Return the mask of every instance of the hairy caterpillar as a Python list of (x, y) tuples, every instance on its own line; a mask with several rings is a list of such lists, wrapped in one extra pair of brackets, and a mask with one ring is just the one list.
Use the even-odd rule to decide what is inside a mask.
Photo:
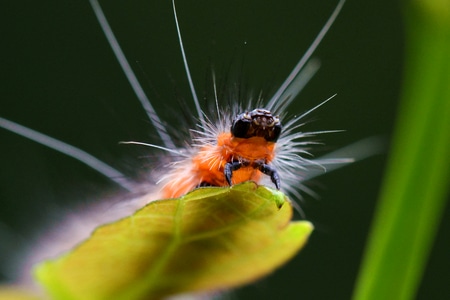
[[(317, 102), (317, 98), (319, 98), (319, 102), (325, 99), (323, 96), (319, 96), (313, 101), (316, 102), (312, 105), (302, 104), (302, 109), (303, 111), (314, 106)], [(144, 141), (147, 139), (143, 136), (146, 134), (142, 134), (142, 136), (141, 137), (137, 136), (131, 136), (130, 134), (129, 140), (135, 140)], [(122, 135), (118, 137), (110, 138), (114, 141), (110, 142), (116, 147), (117, 147), (115, 142), (119, 141), (120, 140), (128, 140), (122, 136), (124, 135)], [(81, 114), (80, 113), (77, 119), (78, 123), (80, 120), (84, 121), (87, 119)], [(142, 125), (142, 121), (145, 117), (141, 111), (141, 116), (140, 118), (139, 125)], [(302, 51), (298, 51), (296, 57), (293, 61), (294, 63), (296, 59), (298, 59), (298, 53)], [(194, 64), (190, 58), (190, 64), (194, 66), (195, 62)], [(327, 97), (331, 94), (329, 93), (324, 93)], [(127, 105), (132, 101), (126, 100)], [(35, 155), (32, 153), (30, 153), (34, 151), (30, 151), (29, 155)], [(160, 77), (167, 78), (166, 76), (162, 75)], [(94, 98), (96, 96), (91, 96), (90, 99)], [(110, 86), (110, 90), (115, 88)], [(95, 115), (91, 116), (95, 119), (96, 117)], [(86, 142), (89, 144), (92, 144), (91, 140), (90, 142)], [(99, 80), (100, 82), (102, 81), (101, 76)], [(246, 41), (250, 44), (251, 44), (251, 41)], [(77, 144), (77, 146), (80, 146), (81, 148), (85, 148), (81, 146)], [(307, 41), (306, 44), (310, 43), (310, 41)], [(61, 118), (64, 119), (64, 117), (62, 114)], [(291, 61), (290, 66), (291, 67), (292, 66), (292, 62)], [(204, 69), (200, 71), (204, 73)], [(333, 93), (336, 91), (331, 91), (329, 92)], [(61, 127), (67, 127), (62, 125), (61, 125)], [(110, 130), (108, 127), (108, 129), (104, 131), (106, 131)], [(79, 131), (80, 127), (76, 130)], [(135, 109), (139, 111), (139, 108)], [(92, 123), (96, 125), (96, 122)], [(190, 52), (187, 50), (188, 54)], [(40, 131), (46, 131), (44, 130), (40, 129), (42, 130)], [(287, 73), (283, 72), (283, 74)], [(185, 96), (186, 98), (189, 96)], [(315, 34), (315, 31), (314, 33), (311, 34)], [(141, 64), (145, 64), (145, 61), (144, 63)], [(125, 115), (124, 117), (121, 118), (125, 118)], [(303, 39), (303, 38), (304, 37), (300, 38)], [(280, 75), (283, 76), (285, 76), (284, 75)], [(62, 95), (59, 96), (62, 97)], [(129, 149), (129, 147), (126, 148)], [(99, 37), (100, 39), (100, 34)], [(190, 56), (189, 54), (187, 55)], [(197, 74), (199, 73), (198, 71)], [(104, 100), (107, 101), (109, 100)], [(89, 125), (92, 126), (94, 125)], [(67, 126), (70, 127), (72, 126)]]

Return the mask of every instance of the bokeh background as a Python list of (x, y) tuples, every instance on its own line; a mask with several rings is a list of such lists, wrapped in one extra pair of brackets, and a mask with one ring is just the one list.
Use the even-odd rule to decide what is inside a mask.
[[(2, 35), (0, 81), (0, 116), (14, 121), (76, 146), (98, 157), (132, 177), (145, 172), (150, 160), (157, 159), (160, 153), (150, 150), (118, 145), (118, 141), (133, 140), (158, 143), (155, 134), (110, 49), (87, 1), (58, 1), (1, 3), (0, 7)], [(289, 109), (290, 114), (302, 113), (337, 92), (336, 98), (314, 113), (314, 122), (308, 125), (308, 130), (345, 129), (343, 133), (323, 136), (329, 150), (336, 149), (366, 137), (380, 135), (389, 138), (392, 131), (399, 97), (401, 93), (404, 42), (400, 3), (389, 1), (364, 1), (349, 0), (315, 55), (323, 66)], [(239, 82), (249, 91), (270, 93), (276, 90), (315, 37), (338, 1), (222, 1), (184, 0), (177, 3), (179, 19), (192, 75), (199, 95), (211, 90), (211, 69), (215, 70), (217, 77)], [(317, 178), (313, 186), (321, 199), (306, 197), (302, 206), (308, 218), (317, 226), (308, 246), (288, 264), (267, 278), (232, 293), (232, 297), (239, 299), (349, 299), (357, 274), (384, 170), (387, 155), (379, 155)], [(79, 162), (4, 130), (0, 130), (0, 279), (8, 281), (11, 258), (32, 241), (44, 227), (63, 216), (60, 212), (77, 205), (87, 206), (106, 194), (120, 191), (115, 185)], [(180, 101), (193, 107), (178, 44), (170, 1), (136, 1), (101, 2), (112, 27), (129, 61), (161, 117), (174, 127), (182, 125), (179, 120), (183, 113)], [(441, 299), (446, 294), (450, 271), (448, 231), (450, 214), (447, 210), (418, 295), (420, 299)]]

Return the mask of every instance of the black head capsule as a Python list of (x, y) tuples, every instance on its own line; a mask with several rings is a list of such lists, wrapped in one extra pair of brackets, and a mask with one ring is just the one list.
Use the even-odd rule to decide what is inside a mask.
[(259, 108), (251, 111), (240, 114), (236, 116), (232, 123), (231, 128), (231, 134), (235, 137), (240, 138), (263, 137), (267, 141), (272, 142), (276, 142), (281, 134), (282, 126), (278, 116), (273, 116), (269, 110)]

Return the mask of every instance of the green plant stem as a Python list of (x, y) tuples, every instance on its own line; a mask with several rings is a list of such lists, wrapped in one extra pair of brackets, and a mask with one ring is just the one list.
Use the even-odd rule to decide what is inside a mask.
[(353, 297), (354, 300), (371, 299), (412, 299), (417, 291), (447, 198), (450, 170), (450, 1), (446, 0), (429, 1), (425, 0), (417, 0), (407, 2), (406, 17), (406, 63), (404, 89), (386, 176), (382, 188), (373, 226)]

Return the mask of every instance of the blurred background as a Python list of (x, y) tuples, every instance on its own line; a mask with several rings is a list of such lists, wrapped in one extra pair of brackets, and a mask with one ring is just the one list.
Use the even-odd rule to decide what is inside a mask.
[[(0, 116), (34, 129), (78, 147), (119, 169), (132, 178), (146, 172), (149, 164), (161, 154), (156, 151), (121, 145), (117, 142), (130, 140), (158, 143), (156, 134), (122, 72), (95, 18), (89, 3), (85, 1), (10, 2), (0, 4), (2, 27)], [(330, 151), (367, 137), (379, 135), (389, 138), (392, 131), (401, 87), (404, 42), (400, 4), (389, 1), (362, 1), (349, 0), (315, 55), (322, 63), (321, 69), (288, 110), (291, 115), (302, 113), (336, 93), (337, 97), (315, 112), (307, 130), (345, 129), (345, 132), (321, 136)], [(193, 79), (200, 97), (211, 95), (211, 69), (215, 70), (218, 79), (241, 83), (246, 91), (258, 93), (261, 89), (268, 96), (278, 88), (323, 26), (338, 1), (222, 1), (184, 0), (177, 3), (178, 15)], [(349, 299), (359, 267), (386, 161), (386, 155), (379, 155), (316, 178), (312, 186), (321, 199), (306, 197), (302, 206), (307, 218), (317, 226), (307, 247), (289, 263), (267, 278), (233, 292), (232, 297), (239, 299)], [(4, 130), (0, 130), (0, 265), (0, 280), (8, 281), (10, 258), (31, 241), (42, 229), (63, 216), (60, 212), (76, 205), (84, 206), (120, 189), (84, 165), (61, 154)], [(170, 1), (136, 1), (100, 3), (132, 67), (160, 116), (176, 129), (184, 113), (180, 101), (193, 106), (179, 49)], [(450, 262), (447, 257), (450, 246), (444, 228), (448, 229), (450, 213), (448, 208), (418, 295), (420, 299), (440, 299), (445, 293), (450, 275)]]

